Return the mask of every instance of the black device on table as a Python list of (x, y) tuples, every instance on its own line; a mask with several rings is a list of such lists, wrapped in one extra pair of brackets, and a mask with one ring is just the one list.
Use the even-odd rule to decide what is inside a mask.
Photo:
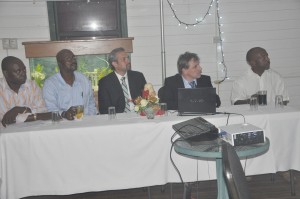
[(216, 140), (218, 137), (219, 129), (217, 128), (212, 124), (201, 117), (197, 117), (186, 121), (175, 124), (172, 126), (173, 128), (181, 137), (192, 145), (194, 145), (198, 143), (196, 142), (211, 141)]

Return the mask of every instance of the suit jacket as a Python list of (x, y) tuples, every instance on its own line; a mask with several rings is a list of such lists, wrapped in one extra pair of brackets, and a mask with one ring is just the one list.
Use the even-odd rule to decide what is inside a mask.
[[(160, 95), (160, 101), (163, 102), (167, 103), (167, 106), (169, 110), (177, 110), (178, 108), (178, 88), (185, 88), (183, 80), (181, 74), (177, 74), (175, 75), (167, 78), (166, 77), (164, 87), (160, 90), (162, 90)], [(201, 77), (197, 79), (197, 88), (206, 87), (212, 87), (210, 76), (202, 75), (201, 76)], [(216, 95), (216, 106), (219, 107), (221, 103), (220, 99), (218, 95)]]
[[(107, 114), (108, 110), (108, 107), (113, 106), (115, 107), (117, 113), (121, 113), (124, 112), (125, 106), (125, 98), (120, 82), (115, 73), (116, 72), (113, 72), (101, 79), (98, 83), (99, 88), (98, 93), (98, 102), (99, 110), (100, 114)], [(146, 82), (144, 75), (140, 72), (128, 70), (127, 73), (128, 80), (130, 92), (131, 96), (133, 100), (142, 94), (142, 91)]]

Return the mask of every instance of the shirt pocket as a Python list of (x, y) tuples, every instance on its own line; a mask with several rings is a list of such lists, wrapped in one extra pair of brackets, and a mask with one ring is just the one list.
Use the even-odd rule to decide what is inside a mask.
[(80, 86), (76, 86), (78, 87), (72, 87), (72, 105), (75, 106), (80, 105), (84, 105), (85, 93), (84, 94), (82, 87)]

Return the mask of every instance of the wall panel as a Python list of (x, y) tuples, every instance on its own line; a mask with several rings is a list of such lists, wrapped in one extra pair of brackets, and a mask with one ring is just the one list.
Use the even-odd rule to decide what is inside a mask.
[[(0, 0), (0, 59), (2, 60), (5, 56), (10, 55), (19, 57), (25, 64), (27, 66), (29, 66), (29, 60), (25, 58), (25, 52), (23, 47), (22, 42), (29, 41), (44, 41), (50, 39), (49, 32), (48, 17), (46, 3), (38, 1), (34, 3), (32, 2), (13, 1), (13, 0), (9, 2), (8, 1), (2, 2)], [(2, 38), (17, 38), (18, 44), (18, 49), (14, 49), (4, 50), (2, 47)], [(29, 77), (29, 68), (27, 71)], [(0, 77), (3, 77), (1, 72)]]
[[(223, 32), (225, 61), (227, 65), (229, 79), (217, 87), (223, 105), (228, 105), (231, 89), (232, 81), (239, 76), (249, 67), (245, 60), (246, 53), (251, 47), (258, 46), (266, 48), (271, 59), (271, 67), (278, 71), (284, 77), (291, 96), (291, 105), (300, 107), (300, 68), (298, 59), (300, 50), (300, 0), (221, 0), (220, 5), (220, 12)], [(131, 0), (126, 2), (127, 6), (128, 37), (134, 37), (133, 43), (132, 64), (133, 69), (138, 70), (144, 73), (148, 81), (153, 83), (157, 89), (162, 85), (161, 58), (161, 46), (159, 4), (159, 0), (152, 1), (146, 0)], [(166, 1), (164, 0), (165, 41), (167, 76), (173, 75), (177, 72), (176, 65), (177, 59), (180, 54), (186, 51), (196, 52), (200, 57), (204, 74), (211, 75), (213, 81), (223, 76), (222, 68), (217, 66), (217, 48), (212, 39), (217, 33), (215, 19), (215, 6), (211, 11), (212, 15), (208, 16), (204, 24), (186, 29), (183, 25), (179, 26)], [(25, 57), (24, 49), (20, 42), (26, 41), (49, 40), (48, 20), (46, 3), (38, 1), (36, 3), (17, 1), (0, 2), (0, 38), (17, 38), (19, 47), (17, 50), (5, 50), (1, 48), (2, 40), (0, 40), (0, 59), (7, 55), (15, 55), (19, 57), (28, 65), (28, 61)], [(207, 10), (210, 0), (170, 0), (174, 5), (179, 18), (187, 22), (194, 23), (195, 19), (201, 17)]]

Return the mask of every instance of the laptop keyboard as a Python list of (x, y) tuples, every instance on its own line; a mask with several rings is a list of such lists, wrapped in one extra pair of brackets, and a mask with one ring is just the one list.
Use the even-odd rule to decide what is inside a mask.
[(183, 139), (188, 140), (194, 138), (195, 138), (204, 134), (210, 133), (211, 134), (218, 135), (218, 129), (212, 124), (207, 121), (201, 117), (198, 117), (173, 125), (173, 128)]

